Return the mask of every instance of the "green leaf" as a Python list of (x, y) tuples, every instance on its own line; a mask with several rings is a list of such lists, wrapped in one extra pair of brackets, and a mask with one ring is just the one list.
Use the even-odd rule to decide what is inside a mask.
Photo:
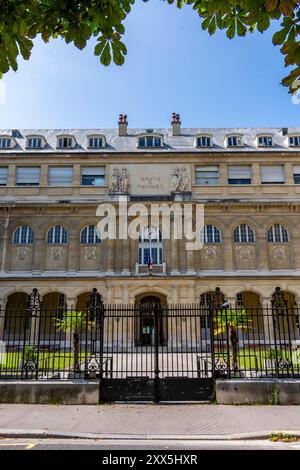
[(232, 19), (228, 28), (226, 34), (229, 39), (231, 39), (235, 36), (236, 30), (236, 23), (235, 19)]

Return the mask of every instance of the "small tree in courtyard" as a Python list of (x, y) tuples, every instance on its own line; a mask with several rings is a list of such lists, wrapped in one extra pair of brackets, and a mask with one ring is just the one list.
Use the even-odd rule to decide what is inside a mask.
[(225, 308), (216, 311), (213, 318), (214, 326), (214, 336), (223, 335), (229, 335), (229, 339), (232, 353), (232, 367), (234, 372), (237, 372), (239, 370), (238, 357), (238, 330), (242, 329), (243, 330), (249, 329), (249, 324), (251, 320), (247, 318), (247, 313), (245, 309), (235, 309)]
[(74, 372), (80, 372), (79, 351), (80, 353), (80, 335), (95, 326), (94, 322), (88, 320), (87, 314), (80, 311), (66, 311), (64, 314), (62, 319), (55, 319), (55, 324), (58, 329), (67, 333), (72, 333), (73, 362), (73, 368)]

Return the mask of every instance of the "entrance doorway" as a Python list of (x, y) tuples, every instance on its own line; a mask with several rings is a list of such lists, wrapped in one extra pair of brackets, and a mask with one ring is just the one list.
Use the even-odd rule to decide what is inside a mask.
[(160, 297), (149, 295), (148, 296), (142, 297), (138, 303), (136, 304), (139, 316), (136, 323), (136, 346), (148, 347), (155, 346), (156, 326), (158, 330), (158, 345), (161, 346), (164, 344), (163, 317), (163, 310)]

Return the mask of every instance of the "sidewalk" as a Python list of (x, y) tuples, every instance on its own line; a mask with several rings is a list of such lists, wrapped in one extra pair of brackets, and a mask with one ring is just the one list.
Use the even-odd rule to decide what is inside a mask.
[(227, 406), (203, 404), (179, 405), (119, 405), (79, 406), (45, 405), (20, 405), (6, 404), (0, 406), (0, 436), (7, 435), (16, 435), (20, 437), (29, 433), (61, 435), (73, 437), (87, 433), (104, 438), (109, 436), (143, 438), (164, 437), (190, 439), (210, 437), (211, 438), (255, 437), (262, 437), (276, 431), (300, 431), (300, 406)]

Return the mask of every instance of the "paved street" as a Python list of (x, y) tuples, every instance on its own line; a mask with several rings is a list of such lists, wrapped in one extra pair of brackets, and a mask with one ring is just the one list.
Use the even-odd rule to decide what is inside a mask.
[(195, 450), (199, 451), (204, 450), (296, 450), (300, 451), (300, 442), (296, 443), (273, 443), (267, 440), (237, 441), (223, 441), (219, 442), (214, 440), (188, 442), (179, 440), (175, 441), (160, 441), (155, 440), (151, 441), (143, 440), (139, 441), (125, 440), (118, 441), (114, 440), (101, 441), (95, 440), (48, 439), (39, 440), (35, 439), (5, 439), (0, 441), (0, 450), (82, 450), (170, 450)]
[(208, 404), (192, 404), (186, 405), (120, 404), (88, 406), (36, 405), (24, 405), (2, 404), (0, 408), (0, 433), (9, 430), (37, 430), (56, 433), (89, 433), (109, 437), (108, 435), (149, 437), (162, 436), (187, 436), (192, 439), (196, 436), (225, 436), (247, 433), (253, 433), (283, 431), (300, 431), (300, 407), (294, 406), (227, 406)]

